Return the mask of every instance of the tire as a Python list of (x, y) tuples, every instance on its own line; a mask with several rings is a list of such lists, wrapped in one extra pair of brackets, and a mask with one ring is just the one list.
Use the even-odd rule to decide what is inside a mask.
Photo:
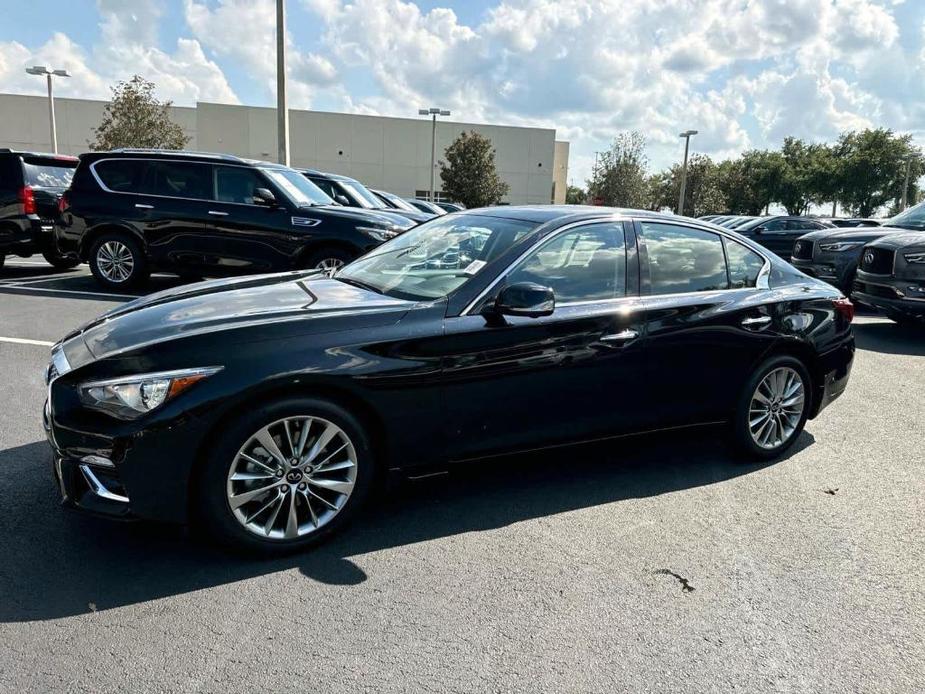
[(42, 254), (45, 260), (56, 269), (63, 270), (72, 269), (78, 266), (81, 261), (77, 257), (61, 255), (54, 251), (43, 251)]
[[(227, 422), (212, 453), (205, 459), (195, 485), (193, 514), (210, 536), (229, 548), (252, 554), (280, 555), (302, 550), (322, 541), (349, 522), (363, 506), (373, 486), (376, 467), (368, 437), (357, 419), (341, 407), (327, 401), (310, 398), (286, 398), (255, 408)], [(273, 462), (274, 457), (260, 443), (261, 432), (268, 432), (282, 456), (301, 452), (302, 467), (291, 468), (292, 457), (283, 466)], [(332, 426), (339, 431), (309, 458), (320, 438)], [(307, 418), (311, 418), (304, 445), (300, 450), (302, 427)], [(290, 526), (288, 522), (293, 497), (295, 501), (296, 526)], [(289, 447), (283, 422), (287, 422), (296, 451)], [(232, 475), (260, 475), (259, 479), (231, 480)], [(324, 468), (310, 472), (311, 461), (324, 463)], [(318, 495), (328, 500), (327, 506), (317, 499)], [(236, 496), (240, 499), (235, 510), (232, 501)], [(336, 490), (320, 484), (339, 485)], [(343, 466), (339, 469), (329, 470), (332, 465)], [(253, 458), (241, 456), (242, 451)]]
[[(108, 289), (124, 290), (139, 286), (148, 279), (149, 271), (147, 260), (141, 246), (134, 238), (124, 233), (115, 232), (103, 234), (93, 243), (89, 257), (89, 263), (91, 271), (97, 282)], [(107, 253), (109, 258), (117, 257), (130, 259), (130, 268), (125, 267), (128, 263), (123, 263), (122, 268), (128, 271), (127, 277), (103, 261), (107, 258)]]
[(317, 269), (324, 270), (330, 274), (355, 259), (357, 255), (340, 247), (324, 247), (308, 255), (303, 263), (303, 267), (309, 269)]
[[(780, 456), (794, 444), (803, 430), (810, 410), (813, 392), (812, 381), (804, 364), (796, 358), (789, 356), (777, 356), (767, 360), (757, 368), (746, 384), (737, 404), (732, 423), (732, 438), (737, 452), (749, 460), (770, 460)], [(773, 402), (778, 397), (767, 397), (774, 394), (773, 381), (770, 388), (764, 380), (773, 373), (783, 374), (788, 378), (798, 379), (802, 390), (802, 398), (799, 415), (794, 414), (795, 405), (791, 402), (789, 409), (786, 404), (794, 399), (795, 395), (783, 397), (774, 408)], [(764, 421), (760, 421), (761, 414), (753, 411), (753, 399), (757, 397), (759, 386), (763, 397), (772, 401), (767, 404), (768, 412)], [(753, 434), (751, 421), (757, 421), (758, 435)], [(790, 381), (784, 381), (784, 392), (788, 394)], [(755, 402), (754, 406), (765, 407), (765, 403)], [(766, 434), (768, 441), (762, 441)], [(766, 422), (766, 427), (761, 429)]]

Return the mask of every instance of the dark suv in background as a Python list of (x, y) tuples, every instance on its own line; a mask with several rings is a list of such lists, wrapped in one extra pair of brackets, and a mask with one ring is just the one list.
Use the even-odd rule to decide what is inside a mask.
[(60, 255), (55, 246), (54, 227), (59, 214), (59, 198), (70, 182), (78, 162), (77, 158), (51, 154), (16, 151), (0, 147), (0, 268), (8, 255), (27, 257), (39, 252), (52, 265), (61, 269), (71, 268), (79, 264), (77, 259)]
[(387, 204), (357, 180), (346, 176), (309, 169), (299, 169), (303, 174), (313, 183), (339, 204), (368, 209), (420, 223), (432, 219), (435, 215), (416, 210), (398, 209)]
[(61, 202), (62, 216), (57, 231), (58, 249), (88, 262), (97, 281), (109, 288), (127, 288), (144, 281), (153, 269), (195, 277), (228, 275), (316, 267), (330, 272), (414, 225), (411, 221), (337, 205), (325, 194), (294, 169), (271, 163), (247, 160), (228, 155), (176, 151), (122, 150), (81, 155), (76, 173)]
[(786, 216), (778, 216), (760, 217), (734, 227), (735, 231), (747, 237), (788, 261), (790, 260), (795, 241), (800, 237), (810, 232), (834, 227), (830, 223), (806, 217)]

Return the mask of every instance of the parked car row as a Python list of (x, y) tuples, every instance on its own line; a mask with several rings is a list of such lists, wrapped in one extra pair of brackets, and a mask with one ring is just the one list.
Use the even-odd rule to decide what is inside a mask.
[(126, 149), (85, 154), (78, 158), (1, 150), (0, 160), (0, 265), (7, 254), (26, 256), (39, 252), (56, 267), (67, 268), (87, 261), (96, 280), (109, 290), (137, 287), (153, 271), (173, 272), (191, 278), (307, 268), (333, 271), (390, 238), (447, 211), (436, 207), (425, 212), (392, 194), (376, 195), (354, 178), (312, 170), (295, 170), (281, 165), (218, 154)]

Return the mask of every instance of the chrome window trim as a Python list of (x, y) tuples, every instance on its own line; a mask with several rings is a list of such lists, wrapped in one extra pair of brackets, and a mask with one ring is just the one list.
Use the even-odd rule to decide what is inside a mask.
[[(502, 280), (515, 269), (517, 265), (535, 250), (539, 245), (533, 244), (515, 259), (481, 292), (468, 304), (459, 315), (464, 316), (471, 315), (470, 311)], [(586, 226), (594, 224), (619, 222), (623, 223), (632, 222), (631, 218), (620, 215), (615, 216), (597, 218), (592, 220), (582, 220), (570, 223), (556, 230), (538, 243), (545, 244), (566, 231), (582, 226)], [(615, 299), (628, 298), (624, 296), (605, 300), (588, 300), (593, 304), (602, 301), (611, 301)], [(556, 306), (573, 305), (578, 302), (562, 303), (557, 302)], [(625, 243), (625, 229), (624, 231), (624, 245)]]
[[(95, 168), (98, 164), (108, 161), (138, 161), (151, 162), (151, 161), (211, 166), (230, 166), (238, 168), (253, 169), (260, 171), (260, 167), (242, 164), (219, 162), (185, 161), (166, 158), (138, 157), (108, 157), (92, 162), (89, 167), (92, 175), (102, 190), (110, 194), (144, 196), (172, 200), (184, 200), (198, 202), (204, 202), (251, 207), (263, 207), (252, 203), (240, 203), (224, 201), (213, 198), (193, 198), (181, 196), (175, 196), (133, 191), (116, 191), (107, 187), (99, 176)], [(216, 192), (216, 181), (215, 174), (213, 170), (212, 181), (213, 179), (212, 192), (214, 196)]]

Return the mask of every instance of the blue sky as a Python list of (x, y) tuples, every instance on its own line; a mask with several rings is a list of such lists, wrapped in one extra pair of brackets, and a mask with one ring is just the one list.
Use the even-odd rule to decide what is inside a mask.
[[(698, 129), (693, 149), (722, 159), (752, 147), (774, 147), (788, 134), (816, 141), (833, 139), (845, 129), (881, 126), (912, 134), (925, 145), (925, 2), (916, 0), (460, 0), (288, 0), (291, 104), (295, 107), (413, 117), (419, 104), (449, 107), (460, 120), (554, 127), (572, 146), (570, 179), (581, 185), (595, 156), (619, 131), (637, 129), (647, 137), (653, 169), (668, 165), (680, 156), (679, 130)], [(0, 92), (42, 93), (42, 81), (24, 74), (23, 66), (38, 62), (71, 69), (74, 77), (61, 83), (60, 94), (105, 99), (110, 84), (138, 72), (157, 83), (159, 95), (187, 105), (199, 100), (265, 105), (274, 104), (274, 0), (34, 0), (6, 5), (0, 29)]]

